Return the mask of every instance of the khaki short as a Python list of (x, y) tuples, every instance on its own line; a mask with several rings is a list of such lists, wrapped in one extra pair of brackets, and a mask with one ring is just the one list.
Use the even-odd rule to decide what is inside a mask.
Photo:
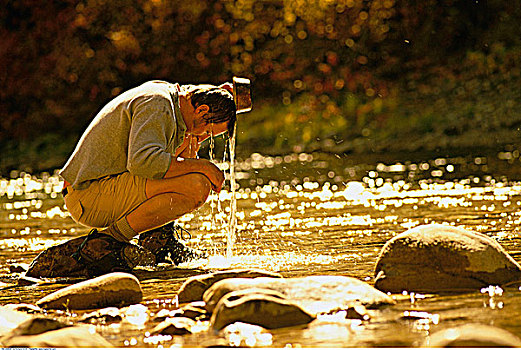
[(64, 199), (66, 205), (69, 212), (75, 221), (81, 224), (92, 227), (99, 228), (107, 227), (116, 221), (132, 211), (146, 200), (146, 179), (144, 178), (132, 175), (128, 172), (117, 175), (106, 177), (91, 183), (87, 189), (79, 190), (75, 190), (69, 185), (68, 192)]

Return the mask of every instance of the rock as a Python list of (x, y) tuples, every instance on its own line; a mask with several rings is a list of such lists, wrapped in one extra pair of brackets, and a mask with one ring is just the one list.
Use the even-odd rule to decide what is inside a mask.
[(518, 263), (513, 260), (498, 243), (486, 235), (446, 225), (433, 224), (420, 226), (402, 233), (388, 241), (382, 249), (378, 258), (375, 270), (375, 287), (381, 291), (399, 293), (403, 291), (410, 291), (427, 293), (448, 292), (459, 292), (479, 289), (491, 285), (503, 285), (514, 281), (521, 280), (521, 268)]
[(175, 316), (179, 317), (180, 316), (189, 318), (195, 320), (204, 320), (209, 319), (210, 316), (206, 309), (202, 306), (190, 304), (188, 304), (179, 309), (177, 315)]
[(509, 332), (500, 328), (486, 325), (476, 324), (469, 324), (461, 326), (442, 330), (434, 333), (427, 338), (421, 346), (422, 348), (445, 347), (463, 347), (467, 348), (474, 347), (521, 347), (521, 339)]
[(94, 331), (93, 328), (85, 326), (81, 326), (79, 327), (68, 327), (56, 330), (46, 332), (36, 335), (28, 335), (16, 336), (3, 340), (2, 341), (2, 346), (9, 347), (29, 347), (34, 348), (43, 347), (47, 348), (70, 347), (74, 348), (85, 347), (93, 348), (112, 347), (114, 346)]
[(29, 266), (29, 264), (23, 263), (16, 263), (18, 264), (13, 264), (9, 265), (9, 272), (12, 273), (22, 273), (28, 270)]
[(17, 284), (19, 286), (28, 286), (36, 284), (40, 284), (44, 282), (43, 280), (25, 275), (26, 274), (22, 274), (18, 279)]
[(114, 307), (110, 307), (102, 309), (89, 313), (85, 314), (80, 320), (80, 322), (90, 323), (95, 324), (95, 323), (102, 324), (107, 324), (120, 322), (123, 319), (118, 308)]
[(192, 329), (195, 325), (197, 321), (184, 317), (176, 317), (174, 318), (168, 318), (164, 321), (157, 325), (150, 333), (152, 335), (159, 335), (157, 334), (166, 335), (183, 335), (192, 333)]
[(178, 317), (185, 317), (197, 321), (209, 320), (210, 315), (204, 307), (204, 301), (201, 306), (201, 302), (193, 302), (178, 309), (174, 310), (163, 309), (157, 312), (154, 317), (154, 321), (162, 321), (167, 318)]
[(27, 314), (28, 313), (20, 312), (15, 310), (11, 307), (7, 306), (0, 306), (0, 336), (4, 335), (14, 329), (19, 325), (27, 320), (33, 317)]
[(184, 284), (181, 287), (178, 293), (178, 299), (179, 303), (184, 303), (193, 301), (202, 300), (204, 292), (214, 283), (227, 278), (248, 278), (265, 277), (282, 278), (280, 274), (267, 271), (252, 269), (237, 269), (233, 270), (229, 270), (216, 272), (192, 277), (186, 280)]
[(64, 323), (53, 319), (42, 317), (35, 317), (27, 320), (21, 323), (15, 328), (6, 334), (3, 338), (10, 338), (18, 336), (35, 335), (54, 330), (64, 328), (70, 326)]
[(288, 300), (284, 296), (278, 295), (274, 295), (271, 290), (264, 294), (262, 290), (255, 289), (251, 290), (242, 290), (229, 293), (222, 297), (216, 306), (211, 319), (211, 325), (216, 330), (220, 330), (227, 326), (236, 322), (240, 322), (257, 325), (269, 329), (274, 329), (294, 326), (306, 324), (314, 320), (315, 316), (305, 310), (299, 305)]
[(16, 311), (30, 313), (43, 313), (43, 309), (42, 309), (37, 306), (32, 304), (22, 303), (20, 304), (7, 304), (3, 307)]
[(73, 310), (102, 308), (112, 306), (121, 306), (133, 304), (141, 302), (143, 294), (141, 287), (137, 278), (130, 274), (118, 272), (108, 274), (92, 279), (75, 284), (57, 291), (39, 300), (36, 304), (41, 307), (47, 309), (71, 309)]
[(222, 280), (212, 285), (205, 293), (203, 298), (206, 303), (206, 308), (211, 312), (223, 295), (233, 291), (254, 288), (270, 289), (283, 294), (287, 299), (299, 304), (307, 310), (315, 314), (322, 313), (327, 313), (333, 310), (346, 309), (356, 304), (360, 304), (372, 309), (381, 305), (394, 304), (394, 300), (387, 295), (377, 290), (366, 283), (354, 278), (342, 276), (326, 276), (313, 276), (294, 278), (275, 278), (261, 277), (253, 279), (238, 278)]

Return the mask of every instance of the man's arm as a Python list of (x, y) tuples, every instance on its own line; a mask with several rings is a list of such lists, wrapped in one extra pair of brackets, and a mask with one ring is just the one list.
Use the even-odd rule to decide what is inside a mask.
[(170, 165), (164, 177), (165, 178), (175, 177), (192, 173), (200, 173), (206, 176), (212, 184), (212, 189), (216, 192), (220, 192), (224, 179), (224, 174), (218, 167), (208, 160), (204, 159), (188, 159), (172, 156)]

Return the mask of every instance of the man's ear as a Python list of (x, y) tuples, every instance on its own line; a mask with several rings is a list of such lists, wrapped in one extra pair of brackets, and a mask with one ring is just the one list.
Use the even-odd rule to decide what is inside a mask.
[(203, 104), (199, 106), (195, 109), (195, 112), (196, 114), (201, 116), (208, 113), (210, 109), (208, 105), (204, 104)]

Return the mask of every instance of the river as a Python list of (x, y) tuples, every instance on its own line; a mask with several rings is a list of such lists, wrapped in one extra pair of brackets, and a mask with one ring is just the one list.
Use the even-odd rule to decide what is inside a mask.
[[(154, 337), (147, 333), (157, 322), (152, 318), (160, 309), (176, 309), (176, 291), (188, 276), (219, 269), (252, 267), (278, 272), (287, 277), (330, 274), (356, 277), (372, 284), (374, 268), (378, 253), (387, 240), (409, 228), (428, 223), (452, 225), (484, 233), (498, 241), (518, 262), (521, 257), (519, 226), (521, 218), (521, 163), (518, 150), (511, 147), (497, 152), (475, 152), (456, 156), (429, 155), (385, 156), (343, 156), (314, 153), (297, 153), (274, 157), (255, 154), (246, 159), (237, 159), (235, 170), (239, 187), (237, 191), (237, 231), (231, 257), (227, 256), (226, 239), (231, 192), (224, 189), (219, 196), (213, 195), (201, 209), (178, 220), (180, 225), (193, 233), (187, 245), (208, 251), (209, 259), (185, 264), (176, 269), (162, 268), (138, 271), (144, 292), (143, 308), (135, 310), (143, 317), (126, 318), (123, 322), (110, 325), (96, 325), (96, 330), (116, 347), (199, 347), (218, 344), (265, 347), (354, 347), (417, 346), (428, 340), (432, 333), (449, 327), (471, 323), (497, 326), (521, 337), (521, 294), (517, 285), (507, 289), (490, 288), (459, 295), (419, 295), (405, 292), (395, 296), (397, 305), (370, 311), (370, 320), (362, 321), (331, 317), (314, 322), (308, 326), (267, 331), (253, 328), (248, 331), (229, 330), (218, 334), (205, 330), (205, 324), (201, 324), (201, 331), (188, 336)], [(41, 285), (13, 288), (16, 274), (10, 273), (10, 266), (29, 263), (44, 248), (85, 233), (89, 230), (73, 222), (63, 204), (60, 179), (54, 174), (32, 174), (12, 172), (9, 178), (0, 179), (0, 280), (5, 284), (0, 294), (0, 303), (33, 303), (41, 297), (72, 282), (57, 280)], [(65, 317), (71, 322), (77, 322), (82, 313), (51, 313), (52, 317)], [(407, 317), (407, 311), (422, 311), (426, 317)]]

